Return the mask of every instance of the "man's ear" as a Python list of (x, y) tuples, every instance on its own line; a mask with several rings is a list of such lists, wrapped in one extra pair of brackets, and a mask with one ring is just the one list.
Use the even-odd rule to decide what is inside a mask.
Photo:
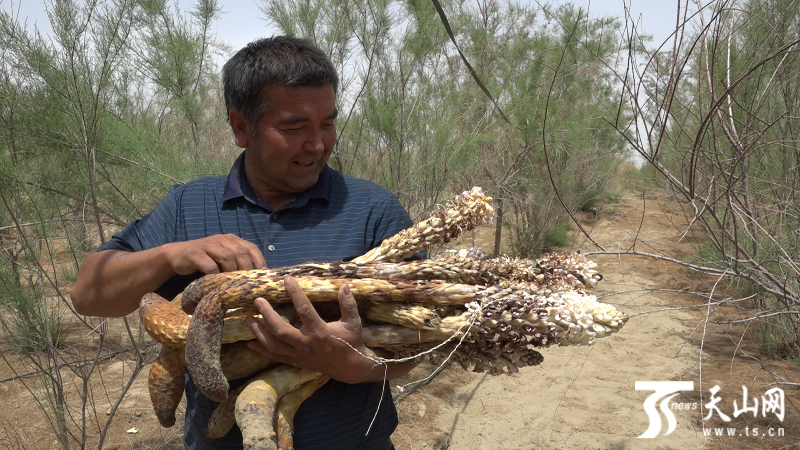
[(235, 109), (231, 109), (229, 112), (229, 120), (234, 136), (235, 144), (241, 148), (247, 148), (251, 134), (249, 124), (241, 114)]

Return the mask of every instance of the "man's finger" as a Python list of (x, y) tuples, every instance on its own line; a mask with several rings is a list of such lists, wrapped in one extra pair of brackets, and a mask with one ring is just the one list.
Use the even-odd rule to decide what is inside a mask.
[(320, 317), (308, 298), (302, 290), (297, 282), (290, 275), (283, 278), (286, 290), (292, 299), (293, 304), (297, 313), (304, 325), (316, 329), (327, 325)]
[[(299, 336), (301, 332), (289, 324), (287, 324), (265, 299), (259, 297), (254, 302), (254, 304), (262, 316), (266, 326), (265, 325), (266, 330), (279, 339), (284, 341), (293, 337)], [(258, 326), (265, 327), (259, 323), (258, 323)]]
[(256, 245), (246, 241), (248, 245), (248, 250), (250, 258), (255, 269), (266, 269), (267, 265), (266, 261), (260, 249)]
[(255, 268), (255, 266), (250, 256), (250, 252), (245, 250), (247, 249), (242, 249), (241, 253), (236, 253), (235, 261), (236, 261), (237, 270), (251, 270)]
[(238, 266), (235, 253), (225, 246), (218, 243), (212, 243), (206, 247), (206, 251), (211, 258), (217, 263), (221, 272), (228, 272), (237, 270)]
[[(194, 260), (189, 262), (189, 264), (195, 267), (200, 271), (205, 274), (213, 274), (220, 273), (220, 267), (215, 260), (205, 253), (197, 255)], [(194, 271), (193, 267), (190, 273)]]
[(256, 248), (250, 250), (250, 257), (253, 264), (254, 269), (267, 269), (267, 263), (260, 250), (256, 246)]
[(357, 303), (350, 290), (349, 285), (345, 283), (341, 287), (338, 292), (338, 298), (341, 314), (341, 320), (352, 325), (357, 328), (361, 328), (361, 322)]
[(233, 253), (236, 262), (237, 270), (250, 270), (256, 268), (261, 268), (266, 264), (260, 251), (256, 245), (235, 235), (223, 235), (226, 239), (224, 246)]
[(274, 357), (278, 355), (288, 356), (293, 354), (293, 348), (288, 344), (278, 339), (254, 317), (250, 317), (245, 320), (248, 326), (256, 337), (256, 341), (248, 343), (248, 347), (261, 353), (269, 357)]

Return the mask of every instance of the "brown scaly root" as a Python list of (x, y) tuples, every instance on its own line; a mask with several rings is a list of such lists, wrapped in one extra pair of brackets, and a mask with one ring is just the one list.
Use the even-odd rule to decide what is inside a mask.
[(172, 427), (176, 420), (175, 413), (178, 407), (184, 391), (184, 372), (185, 362), (183, 348), (178, 349), (162, 346), (156, 360), (151, 364), (148, 379), (148, 386), (152, 405), (160, 424), (166, 428)]
[(163, 345), (178, 349), (183, 349), (185, 342), (185, 336), (181, 334), (175, 333), (176, 329), (188, 328), (190, 319), (181, 309), (157, 294), (153, 293), (148, 293), (141, 299), (139, 308), (140, 320), (142, 326), (152, 338)]

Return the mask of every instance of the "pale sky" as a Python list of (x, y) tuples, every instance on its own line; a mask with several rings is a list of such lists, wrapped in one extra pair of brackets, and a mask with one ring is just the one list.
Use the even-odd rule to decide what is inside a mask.
[[(639, 30), (641, 34), (649, 34), (653, 36), (654, 43), (660, 44), (669, 37), (675, 29), (678, 4), (678, 0), (572, 0), (573, 4), (588, 9), (591, 17), (614, 16), (625, 22), (625, 4), (629, 10), (629, 14)], [(687, 0), (682, 0), (680, 4), (682, 9), (685, 7)], [(689, 10), (697, 9), (693, 2)], [(556, 3), (567, 3), (560, 0), (556, 0)]]
[[(624, 18), (624, 5), (626, 1), (629, 6), (632, 18), (641, 25), (642, 32), (654, 35), (655, 41), (660, 42), (667, 38), (674, 28), (678, 0), (574, 0), (574, 4), (589, 9), (591, 16), (614, 16)], [(274, 35), (277, 31), (264, 20), (255, 0), (237, 0), (233, 1), (221, 1), (225, 13), (216, 25), (217, 38), (230, 44), (234, 52), (256, 38)], [(36, 23), (42, 31), (50, 31), (49, 21), (45, 12), (45, 5), (49, 3), (45, 0), (0, 0), (3, 10), (18, 12), (20, 18), (28, 18), (29, 25)], [(179, 3), (185, 11), (193, 4), (192, 0), (179, 0)], [(554, 0), (558, 3), (565, 3), (560, 0)]]

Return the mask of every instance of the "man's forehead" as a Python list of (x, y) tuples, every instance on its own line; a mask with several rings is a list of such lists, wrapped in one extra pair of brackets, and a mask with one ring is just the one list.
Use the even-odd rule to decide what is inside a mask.
[(281, 84), (267, 84), (261, 92), (260, 97), (262, 104), (266, 106), (265, 113), (269, 112), (278, 113), (282, 116), (303, 115), (300, 111), (305, 106), (318, 105), (322, 105), (330, 101), (330, 118), (334, 118), (338, 115), (338, 111), (335, 105), (335, 94), (331, 84), (319, 85), (303, 85), (289, 86)]
[[(295, 123), (307, 122), (313, 119), (307, 115), (303, 114), (292, 113), (287, 111), (278, 118), (279, 122), (288, 124)], [(332, 120), (337, 118), (338, 114), (338, 109), (334, 108), (333, 112), (327, 116), (324, 117), (323, 120)]]
[(306, 85), (307, 84), (289, 85), (278, 83), (267, 83), (262, 89), (259, 94), (262, 100), (268, 100), (272, 97), (278, 96), (291, 95), (294, 93), (305, 91), (314, 91), (320, 93), (329, 90), (331, 95), (335, 98), (335, 91), (331, 83), (318, 85), (314, 84)]

